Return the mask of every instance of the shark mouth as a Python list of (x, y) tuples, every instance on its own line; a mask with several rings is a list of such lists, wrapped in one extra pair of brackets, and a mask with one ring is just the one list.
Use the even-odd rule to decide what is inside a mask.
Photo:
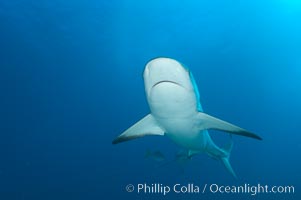
[(154, 84), (152, 87), (153, 88), (157, 86), (162, 83), (171, 83), (177, 85), (181, 87), (184, 87), (182, 85), (176, 82), (167, 80), (162, 80), (164, 81), (160, 81)]

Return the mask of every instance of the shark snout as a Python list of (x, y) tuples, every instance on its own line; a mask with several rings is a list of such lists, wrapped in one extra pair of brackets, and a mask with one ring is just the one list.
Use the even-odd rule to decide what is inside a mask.
[(189, 80), (189, 76), (186, 69), (177, 61), (169, 58), (156, 58), (147, 63), (147, 64), (144, 71), (144, 77), (145, 87), (146, 91), (150, 92), (152, 89), (160, 85), (166, 84), (170, 85), (171, 84), (183, 87), (185, 87), (185, 84), (190, 84)]

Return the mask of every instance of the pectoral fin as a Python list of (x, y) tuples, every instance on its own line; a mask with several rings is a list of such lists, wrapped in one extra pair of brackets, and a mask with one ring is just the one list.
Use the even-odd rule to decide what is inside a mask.
[(154, 118), (151, 114), (149, 114), (128, 129), (120, 135), (115, 139), (114, 139), (112, 143), (115, 144), (138, 138), (149, 135), (158, 135), (163, 136), (164, 134), (164, 130), (159, 126)]
[(234, 125), (227, 122), (211, 116), (207, 114), (200, 112), (199, 112), (197, 117), (198, 119), (198, 125), (200, 130), (211, 129), (219, 130), (242, 136), (249, 137), (260, 140), (262, 140), (263, 139), (259, 136), (253, 133), (247, 131), (239, 127)]

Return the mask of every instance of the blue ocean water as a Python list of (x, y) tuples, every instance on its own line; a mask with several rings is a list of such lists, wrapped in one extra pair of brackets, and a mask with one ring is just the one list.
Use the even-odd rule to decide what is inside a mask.
[[(0, 199), (6, 200), (65, 199), (233, 199), (300, 199), (301, 177), (300, 143), (301, 103), (301, 2), (297, 0), (233, 0), (141, 1), (135, 0), (121, 1), (75, 1), (44, 0), (35, 1), (15, 0), (1, 0), (0, 5), (0, 80), (1, 84), (0, 161)], [(239, 179), (234, 179), (221, 163), (204, 154), (194, 157), (181, 171), (176, 162), (161, 168), (156, 161), (144, 159), (146, 149), (157, 150), (165, 154), (167, 160), (172, 160), (179, 148), (166, 137), (147, 137), (116, 145), (111, 143), (114, 138), (149, 112), (144, 92), (142, 72), (147, 61), (158, 56), (170, 57), (179, 60), (191, 69), (199, 89), (202, 106), (205, 112), (248, 129), (264, 138), (260, 141), (233, 135), (234, 144), (230, 161)], [(207, 192), (203, 194), (139, 194), (135, 191), (129, 194), (124, 188), (131, 183), (136, 187), (139, 183), (168, 185), (192, 183), (201, 187), (206, 184), (232, 185), (244, 185), (294, 186), (295, 194), (220, 194)], [(219, 146), (229, 140), (226, 134), (212, 131), (212, 136)]]

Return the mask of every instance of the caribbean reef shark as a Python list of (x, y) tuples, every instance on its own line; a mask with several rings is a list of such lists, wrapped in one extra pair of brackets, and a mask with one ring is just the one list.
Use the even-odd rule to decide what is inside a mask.
[(143, 73), (146, 97), (151, 112), (116, 138), (112, 143), (115, 144), (149, 135), (166, 136), (179, 145), (189, 150), (189, 157), (197, 154), (203, 152), (216, 159), (221, 160), (229, 172), (235, 177), (237, 177), (230, 164), (229, 159), (233, 144), (232, 139), (230, 144), (226, 148), (221, 148), (216, 145), (211, 138), (208, 132), (209, 129), (213, 129), (227, 132), (233, 134), (252, 138), (262, 140), (259, 136), (246, 130), (222, 120), (204, 113), (199, 99), (200, 95), (194, 78), (190, 70), (185, 67), (179, 62), (170, 58), (157, 58), (148, 62)]

